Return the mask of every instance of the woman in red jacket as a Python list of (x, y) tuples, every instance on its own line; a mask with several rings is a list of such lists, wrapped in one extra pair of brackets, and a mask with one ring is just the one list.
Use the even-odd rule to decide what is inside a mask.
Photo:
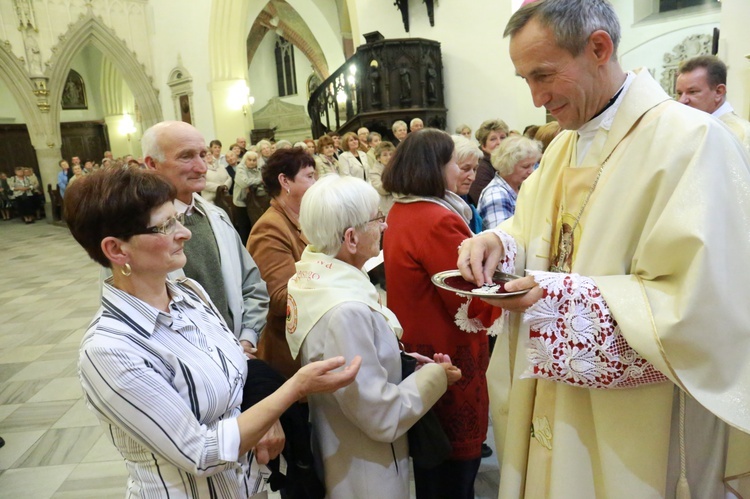
[[(434, 407), (453, 448), (450, 459), (433, 469), (414, 469), (417, 498), (448, 497), (459, 499), (474, 497), (474, 482), (481, 459), (481, 445), (486, 436), (488, 424), (488, 395), (485, 374), (488, 362), (488, 338), (479, 322), (469, 317), (469, 304), (467, 299), (435, 287), (430, 281), (432, 274), (456, 268), (456, 249), (463, 240), (472, 236), (469, 226), (472, 210), (455, 192), (461, 172), (456, 161), (453, 141), (447, 133), (434, 129), (425, 129), (408, 136), (400, 145), (383, 174), (383, 187), (394, 194), (395, 203), (387, 218), (389, 229), (383, 234), (388, 306), (396, 314), (404, 330), (402, 340), (407, 349), (430, 357), (437, 352), (447, 353), (463, 373), (463, 378), (451, 387)], [(472, 310), (482, 311), (490, 307), (480, 302), (472, 305)]]

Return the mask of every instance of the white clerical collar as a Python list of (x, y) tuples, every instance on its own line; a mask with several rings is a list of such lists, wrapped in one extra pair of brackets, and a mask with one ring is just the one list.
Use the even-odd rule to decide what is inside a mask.
[(636, 77), (635, 73), (631, 72), (627, 72), (625, 81), (615, 94), (619, 94), (615, 102), (600, 114), (586, 123), (577, 130), (579, 137), (577, 145), (577, 163), (581, 164), (584, 158), (590, 149), (594, 138), (597, 132), (602, 129), (608, 132), (611, 128), (613, 121), (620, 106), (629, 87)]
[(718, 118), (723, 115), (729, 113), (734, 112), (734, 110), (727, 100), (725, 100), (723, 104), (717, 109), (711, 115), (717, 118)]

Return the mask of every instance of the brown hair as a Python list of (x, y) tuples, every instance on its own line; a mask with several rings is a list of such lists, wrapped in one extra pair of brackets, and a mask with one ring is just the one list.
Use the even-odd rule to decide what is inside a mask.
[(547, 148), (553, 139), (558, 135), (561, 130), (560, 124), (556, 121), (552, 121), (548, 123), (539, 127), (534, 137), (534, 139), (542, 143), (543, 150), (541, 151), (545, 152)]
[(475, 133), (475, 137), (481, 146), (485, 146), (490, 134), (495, 131), (502, 131), (509, 135), (509, 127), (503, 120), (485, 120), (480, 126)]
[(382, 153), (386, 151), (395, 151), (396, 147), (392, 143), (388, 141), (382, 141), (374, 148), (374, 154), (378, 161)]
[(170, 182), (154, 171), (128, 168), (122, 169), (100, 170), (78, 180), (66, 190), (64, 200), (65, 219), (74, 238), (86, 251), (92, 259), (104, 267), (112, 267), (101, 248), (101, 241), (107, 237), (116, 237), (123, 240), (127, 240), (147, 227), (153, 210), (175, 199), (176, 190)]
[(444, 174), (444, 168), (451, 160), (454, 150), (454, 142), (447, 133), (437, 129), (426, 128), (416, 133), (409, 134), (399, 145), (389, 164), (385, 169), (382, 175), (383, 187), (386, 191), (408, 195), (444, 197), (446, 188)]
[(353, 132), (347, 132), (341, 137), (341, 141), (342, 149), (346, 152), (350, 152), (349, 145), (349, 141), (352, 137), (358, 140), (359, 142), (359, 138), (357, 134)]
[(689, 73), (703, 67), (706, 71), (708, 84), (710, 88), (714, 89), (717, 85), (722, 84), (726, 85), (727, 77), (727, 65), (717, 57), (713, 55), (702, 55), (684, 61), (679, 65), (678, 72), (680, 74)]
[(317, 150), (318, 154), (323, 154), (323, 151), (326, 146), (334, 146), (334, 142), (332, 138), (328, 135), (322, 135), (318, 140), (317, 146)]
[(277, 150), (273, 155), (271, 155), (261, 169), (262, 179), (267, 191), (270, 196), (275, 197), (279, 195), (281, 191), (281, 185), (278, 179), (279, 174), (283, 174), (288, 178), (293, 180), (299, 171), (305, 167), (310, 166), (315, 167), (315, 161), (303, 148), (289, 148)]

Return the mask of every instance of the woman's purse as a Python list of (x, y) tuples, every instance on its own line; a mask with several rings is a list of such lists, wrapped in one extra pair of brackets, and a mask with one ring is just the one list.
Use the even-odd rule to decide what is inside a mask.
[[(434, 410), (430, 408), (408, 431), (409, 453), (417, 467), (425, 469), (434, 468), (443, 462), (450, 456), (452, 449), (450, 442)], [(416, 370), (417, 360), (401, 350), (402, 381)]]

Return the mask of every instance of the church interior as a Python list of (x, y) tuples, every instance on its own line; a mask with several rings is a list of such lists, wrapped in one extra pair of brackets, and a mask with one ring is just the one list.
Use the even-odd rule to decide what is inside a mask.
[[(98, 268), (73, 241), (55, 209), (54, 192), (61, 158), (100, 161), (107, 150), (115, 157), (142, 157), (140, 139), (145, 130), (163, 120), (183, 120), (197, 127), (207, 142), (218, 138), (226, 147), (244, 136), (251, 145), (264, 138), (296, 142), (332, 131), (342, 133), (365, 126), (388, 137), (393, 121), (421, 118), (426, 125), (453, 133), (463, 123), (474, 129), (486, 119), (503, 119), (513, 131), (552, 120), (532, 101), (525, 82), (515, 75), (502, 29), (522, 0), (398, 0), (394, 3), (369, 0), (194, 0), (183, 3), (158, 0), (3, 0), (0, 4), (0, 171), (10, 177), (18, 165), (32, 168), (44, 190), (47, 220), (28, 226), (15, 219), (0, 222), (0, 366), (0, 435), (6, 442), (0, 450), (0, 496), (44, 498), (121, 497), (127, 470), (83, 401), (76, 369), (78, 343), (98, 305)], [(716, 53), (729, 67), (727, 98), (741, 118), (750, 118), (750, 39), (747, 35), (750, 2), (743, 0), (613, 0), (623, 31), (618, 57), (624, 69), (646, 68), (670, 95), (674, 95), (678, 63), (696, 55)], [(498, 462), (496, 456), (482, 463), (476, 497), (497, 497)]]

